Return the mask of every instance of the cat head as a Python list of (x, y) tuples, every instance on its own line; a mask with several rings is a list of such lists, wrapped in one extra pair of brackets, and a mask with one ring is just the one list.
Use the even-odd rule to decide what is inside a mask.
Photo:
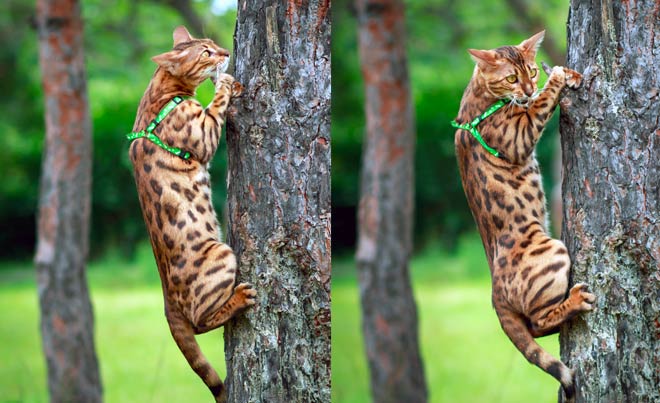
[(509, 99), (518, 105), (525, 106), (534, 98), (537, 92), (537, 83), (539, 75), (539, 70), (535, 60), (537, 51), (544, 37), (545, 31), (541, 31), (516, 46), (505, 46), (490, 50), (481, 50), (469, 49), (468, 51), (477, 65), (477, 74), (480, 74), (484, 81), (488, 92), (498, 99)]
[(153, 57), (153, 61), (183, 82), (196, 88), (201, 83), (208, 78), (214, 79), (217, 74), (225, 71), (229, 63), (230, 55), (228, 51), (218, 46), (210, 39), (197, 39), (192, 37), (184, 26), (178, 26), (173, 33), (174, 44), (173, 50)]

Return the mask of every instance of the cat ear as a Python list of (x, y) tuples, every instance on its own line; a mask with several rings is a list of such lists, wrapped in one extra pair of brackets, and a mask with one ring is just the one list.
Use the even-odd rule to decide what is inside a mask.
[(493, 67), (499, 65), (499, 58), (496, 52), (492, 50), (486, 50), (468, 49), (468, 51), (475, 62), (481, 67), (489, 67), (487, 66)]
[(185, 27), (181, 25), (181, 26), (176, 27), (173, 33), (174, 47), (181, 43), (192, 41), (195, 38), (193, 38)]
[(525, 40), (518, 45), (523, 51), (525, 53), (532, 56), (535, 56), (537, 51), (541, 44), (544, 38), (545, 30), (540, 32)]
[(157, 55), (151, 58), (156, 63), (161, 67), (165, 69), (172, 74), (176, 76), (178, 72), (178, 69), (182, 61), (183, 56), (181, 52), (175, 50)]

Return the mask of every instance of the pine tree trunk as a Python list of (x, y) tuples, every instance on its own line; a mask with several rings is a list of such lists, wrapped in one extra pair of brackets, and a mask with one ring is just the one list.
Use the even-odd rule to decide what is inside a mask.
[(358, 248), (357, 255), (362, 311), (362, 324), (370, 373), (372, 397), (374, 402), (425, 402), (427, 398), (422, 362), (419, 352), (416, 307), (411, 288), (408, 269), (412, 245), (414, 185), (413, 165), (415, 140), (414, 121), (405, 50), (405, 24), (403, 2), (396, 0), (361, 0), (356, 2), (359, 27), (359, 51), (365, 85), (366, 136), (362, 162), (361, 189), (358, 217)]
[(573, 260), (572, 282), (586, 282), (597, 296), (597, 310), (580, 317), (562, 328), (560, 340), (563, 360), (576, 370), (577, 402), (660, 402), (660, 128), (658, 119), (660, 108), (660, 62), (658, 4), (655, 0), (641, 0), (634, 3), (611, 1), (572, 1), (569, 13), (568, 66), (584, 73), (585, 79), (579, 92), (569, 92), (562, 103), (561, 128), (564, 159), (564, 236)]
[(225, 350), (227, 365), (228, 402), (330, 402), (330, 274), (331, 270), (330, 219), (330, 0), (312, 0), (305, 2), (270, 1), (239, 2), (235, 38), (235, 78), (245, 86), (242, 97), (236, 100), (229, 118), (227, 133), (229, 176), (228, 180), (229, 242), (238, 256), (239, 266), (238, 280), (253, 283), (258, 293), (257, 304), (225, 326)]
[(91, 193), (91, 166), (92, 152), (91, 131), (83, 53), (83, 31), (79, 2), (75, 0), (38, 0), (37, 5), (37, 23), (39, 38), (39, 55), (44, 93), (46, 131), (40, 188), (37, 252), (35, 258), (41, 314), (42, 341), (48, 369), (48, 384), (51, 402), (102, 402), (102, 390), (94, 344), (92, 308), (87, 287), (85, 270), (88, 248)]

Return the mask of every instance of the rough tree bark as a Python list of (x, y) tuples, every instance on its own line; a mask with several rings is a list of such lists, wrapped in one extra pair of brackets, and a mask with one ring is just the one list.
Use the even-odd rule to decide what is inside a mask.
[(48, 384), (51, 402), (102, 402), (102, 391), (93, 337), (93, 315), (87, 287), (85, 271), (88, 247), (91, 194), (91, 166), (92, 152), (91, 131), (83, 53), (83, 26), (80, 13), (80, 3), (76, 0), (38, 0), (37, 5), (37, 26), (39, 38), (39, 58), (45, 102), (45, 121), (46, 131), (40, 188), (37, 252), (35, 258), (41, 314), (42, 341), (48, 369)]
[(660, 52), (658, 2), (654, 0), (630, 2), (590, 0), (580, 1), (572, 0), (570, 8), (568, 31), (568, 66), (584, 73), (585, 79), (579, 92), (569, 92), (562, 102), (561, 127), (565, 174), (564, 185), (564, 237), (573, 260), (572, 282), (586, 282), (598, 298), (596, 311), (580, 317), (562, 328), (560, 340), (563, 360), (576, 370), (577, 402), (660, 402), (660, 254), (660, 69)]
[(372, 397), (374, 402), (426, 402), (427, 394), (422, 363), (419, 352), (416, 307), (411, 288), (408, 267), (412, 247), (414, 184), (413, 166), (415, 137), (413, 112), (406, 59), (404, 6), (400, 0), (358, 0), (356, 4), (359, 28), (358, 43), (365, 89), (366, 134), (361, 173), (361, 192), (358, 215), (358, 241), (357, 260), (362, 310), (362, 324), (370, 372)]
[(246, 89), (234, 105), (235, 111), (229, 117), (227, 135), (229, 172), (228, 176), (229, 244), (234, 248), (239, 260), (238, 280), (253, 283), (258, 293), (257, 304), (225, 327), (225, 351), (227, 363), (228, 402), (330, 402), (330, 285), (331, 259), (330, 234), (330, 0), (312, 0), (301, 2), (268, 0), (259, 2), (241, 1), (238, 5), (235, 38), (235, 77)]

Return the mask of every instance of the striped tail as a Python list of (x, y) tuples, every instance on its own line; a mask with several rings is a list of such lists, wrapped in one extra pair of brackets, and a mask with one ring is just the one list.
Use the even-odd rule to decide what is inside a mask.
[(215, 370), (210, 364), (202, 352), (195, 338), (195, 333), (192, 325), (179, 312), (174, 309), (166, 310), (166, 314), (172, 335), (177, 345), (191, 367), (203, 381), (212, 393), (217, 403), (226, 403), (226, 395), (225, 386)]
[(496, 308), (501, 326), (507, 335), (516, 347), (525, 357), (529, 362), (537, 366), (552, 376), (560, 382), (566, 398), (566, 402), (573, 401), (575, 393), (575, 387), (573, 377), (573, 371), (562, 362), (543, 349), (535, 340), (531, 333), (523, 316), (514, 312), (507, 310), (502, 310)]

